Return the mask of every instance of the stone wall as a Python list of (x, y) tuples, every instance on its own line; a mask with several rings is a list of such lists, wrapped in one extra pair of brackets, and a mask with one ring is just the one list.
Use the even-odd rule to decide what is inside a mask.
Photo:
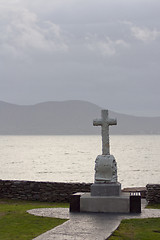
[(147, 184), (146, 189), (147, 187), (147, 194), (146, 199), (148, 202), (149, 203), (160, 203), (160, 184)]
[(69, 202), (70, 200), (70, 195), (77, 192), (89, 192), (90, 190), (90, 185), (92, 184), (80, 183), (68, 183), (48, 182), (44, 182), (24, 181), (4, 180), (0, 180), (0, 198), (18, 199), (27, 200), (36, 200), (40, 201), (57, 202)]
[[(53, 202), (69, 202), (71, 194), (78, 192), (90, 192), (90, 189), (91, 183), (70, 183), (50, 182), (46, 182), (24, 181), (4, 180), (0, 180), (0, 198), (16, 199), (29, 200), (33, 200)], [(149, 184), (144, 188), (127, 188), (122, 190), (122, 191), (133, 192), (141, 192), (141, 196), (144, 197), (146, 196), (147, 201), (151, 203), (160, 203), (160, 184)], [(146, 194), (146, 190), (147, 188), (147, 192)]]

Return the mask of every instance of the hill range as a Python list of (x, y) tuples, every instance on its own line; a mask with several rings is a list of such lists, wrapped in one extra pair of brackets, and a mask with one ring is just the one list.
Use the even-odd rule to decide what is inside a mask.
[[(101, 108), (98, 106), (89, 102), (73, 100), (74, 101), (54, 102), (46, 102), (28, 106), (24, 105), (20, 105), (12, 104), (0, 101), (0, 135), (74, 135), (81, 135), (100, 134), (100, 127), (93, 127), (93, 119), (100, 118), (101, 116)], [(160, 134), (160, 117), (137, 117), (118, 113), (109, 111), (109, 116), (112, 118), (117, 118), (117, 126), (110, 126), (110, 134)]]

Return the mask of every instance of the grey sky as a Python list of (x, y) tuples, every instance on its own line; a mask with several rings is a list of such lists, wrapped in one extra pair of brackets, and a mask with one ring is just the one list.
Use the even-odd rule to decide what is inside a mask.
[(40, 102), (52, 100), (59, 101), (74, 99), (89, 101), (103, 107), (122, 113), (144, 116), (160, 116), (160, 78), (160, 16), (159, 12), (160, 8), (160, 0), (61, 0), (0, 0), (0, 83), (0, 100), (20, 104), (34, 104)]

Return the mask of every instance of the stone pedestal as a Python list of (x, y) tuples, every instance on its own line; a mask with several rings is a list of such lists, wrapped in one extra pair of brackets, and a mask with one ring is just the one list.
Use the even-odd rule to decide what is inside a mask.
[(93, 196), (92, 197), (90, 193), (78, 192), (72, 195), (71, 194), (70, 208), (70, 212), (85, 212), (114, 213), (141, 213), (141, 198), (140, 193), (135, 193), (131, 194), (129, 193), (123, 192), (118, 196)]
[(121, 184), (117, 182), (118, 183), (113, 183), (101, 184), (97, 184), (95, 183), (91, 185), (91, 196), (119, 196), (121, 193)]
[(91, 194), (90, 193), (86, 193), (82, 195), (80, 199), (80, 212), (92, 212), (111, 213), (129, 213), (130, 211), (130, 194), (124, 193), (123, 193), (118, 196), (91, 196)]

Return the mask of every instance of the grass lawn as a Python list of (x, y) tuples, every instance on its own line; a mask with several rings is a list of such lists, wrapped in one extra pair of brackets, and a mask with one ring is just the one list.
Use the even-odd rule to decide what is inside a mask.
[[(69, 207), (69, 204), (51, 203), (34, 202), (17, 200), (8, 200), (0, 199), (0, 240), (30, 240), (43, 233), (65, 222), (67, 220), (61, 219), (42, 217), (40, 217), (28, 214), (26, 211), (30, 209), (39, 208), (65, 207)], [(151, 218), (147, 219), (137, 219), (123, 220), (118, 228), (112, 235), (108, 240), (160, 240), (160, 218)], [(156, 208), (160, 209), (160, 203), (155, 205), (150, 205), (146, 208)]]
[(30, 209), (39, 208), (65, 207), (69, 207), (69, 204), (48, 203), (24, 201), (16, 200), (8, 200), (0, 199), (0, 240), (30, 240), (43, 233), (65, 222), (67, 220), (61, 219), (42, 217), (40, 217), (28, 214), (26, 211)]
[(147, 205), (147, 208), (158, 209), (160, 209), (160, 204), (151, 204)]
[[(118, 228), (112, 235), (109, 239), (110, 240), (160, 240), (160, 218), (149, 218), (147, 219), (135, 219), (123, 220)], [(156, 208), (160, 209), (160, 204), (157, 204), (153, 205), (148, 205), (147, 208)]]

